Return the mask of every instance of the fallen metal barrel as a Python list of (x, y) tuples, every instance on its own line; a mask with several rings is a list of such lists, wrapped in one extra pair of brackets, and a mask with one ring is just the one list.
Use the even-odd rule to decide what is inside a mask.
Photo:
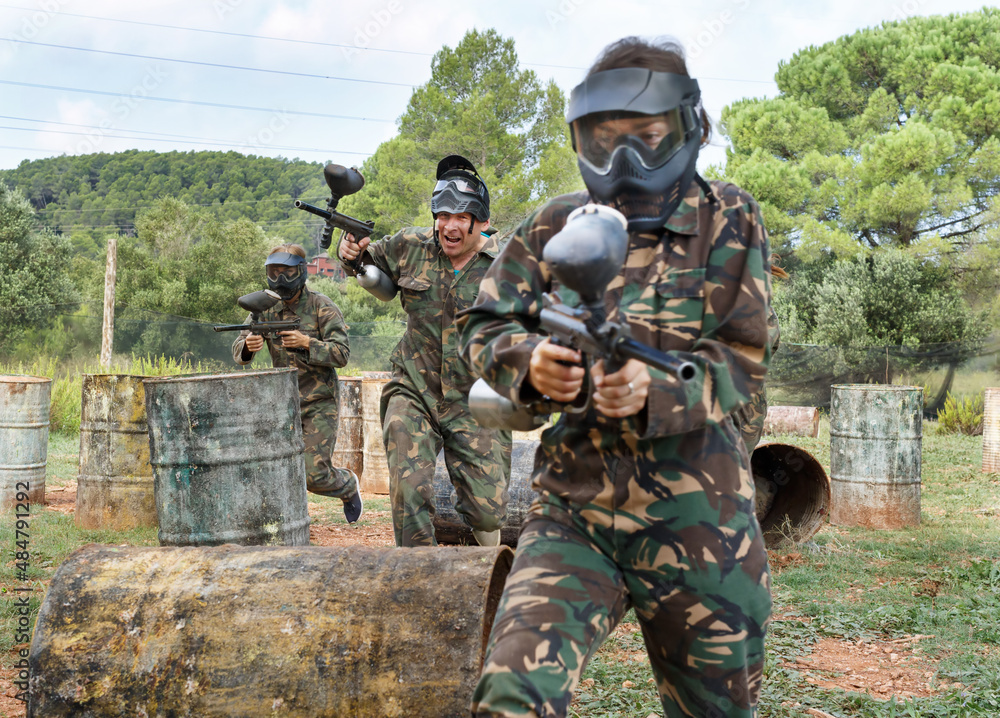
[(79, 471), (74, 522), (82, 528), (125, 530), (141, 527), (156, 527), (157, 519), (153, 474), (150, 462), (149, 438), (142, 376), (92, 374), (83, 376), (81, 408)]
[(336, 441), (331, 460), (334, 467), (349, 469), (360, 478), (363, 474), (363, 459), (364, 455), (363, 436), (363, 424), (361, 398), (361, 377), (338, 377), (338, 425)]
[(774, 435), (783, 434), (812, 437), (818, 437), (819, 421), (819, 411), (817, 407), (795, 406), (768, 406), (763, 430), (765, 434)]
[(0, 379), (0, 509), (13, 508), (30, 514), (30, 504), (44, 504), (51, 390), (50, 378), (21, 375), (2, 375)]
[(766, 546), (771, 549), (786, 540), (802, 544), (816, 534), (829, 515), (831, 500), (830, 482), (821, 464), (808, 452), (796, 446), (768, 441), (757, 446), (751, 457), (751, 467), (756, 489), (756, 516), (761, 527)]
[(923, 402), (922, 387), (885, 385), (833, 385), (831, 400), (831, 478), (832, 498), (831, 521), (834, 525), (892, 529), (920, 524), (921, 454)]
[(983, 456), (982, 471), (1000, 473), (1000, 388), (993, 387), (985, 389), (984, 398), (983, 445)]
[(212, 546), (227, 543), (250, 545), (309, 545), (309, 528), (301, 420), (296, 368), (145, 379), (144, 384), (160, 541), (162, 545)]
[(56, 571), (39, 612), (29, 655), (32, 718), (142, 715), (223, 718), (256, 716), (386, 718), (421, 716), (465, 716), (482, 664), (487, 639), (513, 556), (507, 547), (394, 548), (344, 547), (114, 547), (90, 545), (74, 552)]
[[(501, 543), (515, 548), (525, 515), (537, 494), (531, 487), (535, 454), (540, 442), (536, 440), (521, 440), (515, 439), (512, 446), (510, 483), (508, 489), (510, 495), (506, 523), (501, 529)], [(456, 494), (441, 451), (437, 458), (434, 480), (435, 504), (435, 516), (433, 521), (436, 537), (439, 543), (475, 545), (471, 529), (455, 509)]]

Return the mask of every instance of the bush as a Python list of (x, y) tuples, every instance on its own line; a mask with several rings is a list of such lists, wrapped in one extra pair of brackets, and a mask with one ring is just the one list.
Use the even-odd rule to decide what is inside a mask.
[(943, 408), (938, 415), (938, 432), (943, 433), (960, 433), (972, 436), (982, 435), (983, 431), (984, 411), (984, 394), (982, 393), (956, 400), (952, 394), (948, 393)]

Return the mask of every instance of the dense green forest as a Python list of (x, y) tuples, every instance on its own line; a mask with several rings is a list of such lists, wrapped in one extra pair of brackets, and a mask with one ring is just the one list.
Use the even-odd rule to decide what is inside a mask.
[(93, 259), (103, 254), (107, 232), (135, 235), (137, 214), (166, 197), (176, 199), (193, 208), (202, 208), (218, 221), (248, 220), (260, 226), (270, 237), (300, 243), (310, 251), (318, 252), (319, 219), (294, 208), (294, 199), (318, 203), (330, 194), (324, 181), (321, 164), (240, 154), (236, 152), (162, 152), (133, 150), (124, 152), (69, 156), (22, 162), (18, 168), (0, 172), (0, 181), (21, 192), (36, 211), (36, 221), (55, 232), (71, 237), (76, 253)]

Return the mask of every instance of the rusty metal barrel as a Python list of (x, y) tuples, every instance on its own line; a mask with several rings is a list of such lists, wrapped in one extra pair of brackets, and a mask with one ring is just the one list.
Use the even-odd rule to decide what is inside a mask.
[(0, 509), (17, 508), (31, 503), (44, 504), (51, 393), (51, 378), (22, 375), (2, 375), (0, 379)]
[(392, 375), (388, 372), (363, 372), (361, 387), (361, 394), (363, 429), (363, 472), (360, 476), (361, 490), (368, 493), (389, 494), (389, 474), (380, 414), (380, 406), (382, 390)]
[(984, 404), (983, 439), (983, 450), (982, 471), (1000, 473), (1000, 388), (993, 387), (985, 389)]
[(286, 368), (225, 374), (146, 378), (144, 384), (160, 543), (173, 546), (208, 546), (230, 543), (249, 545), (309, 545), (309, 527), (300, 408), (296, 368)]
[(361, 377), (338, 377), (338, 403), (338, 426), (336, 442), (331, 459), (333, 466), (350, 470), (360, 478), (363, 474), (364, 457), (362, 408), (361, 401)]
[(784, 434), (817, 438), (819, 426), (819, 411), (817, 407), (795, 406), (768, 406), (763, 432), (769, 435)]
[[(526, 513), (537, 494), (531, 487), (535, 454), (540, 442), (536, 440), (514, 439), (512, 448), (510, 481), (508, 491), (510, 496), (507, 508), (507, 520), (501, 531), (501, 543), (515, 548)], [(456, 494), (441, 451), (438, 456), (434, 474), (435, 514), (433, 522), (436, 537), (439, 543), (475, 545), (475, 540), (469, 527), (455, 508)]]
[(74, 521), (81, 528), (125, 530), (141, 527), (156, 527), (157, 519), (143, 383), (145, 377), (132, 375), (87, 374), (82, 379), (79, 470)]
[(32, 717), (68, 716), (182, 715), (206, 718), (279, 715), (291, 718), (372, 718), (465, 716), (483, 661), (487, 639), (512, 559), (510, 548), (467, 547), (398, 549), (390, 547), (118, 547), (89, 545), (71, 554), (55, 573), (40, 609), (29, 654)]
[(920, 520), (921, 460), (923, 399), (922, 387), (889, 385), (833, 385), (831, 400), (831, 486), (832, 496), (831, 523), (836, 525), (891, 529), (918, 525)]
[(752, 476), (755, 483), (756, 516), (761, 527), (766, 546), (771, 549), (786, 540), (799, 544), (813, 538), (830, 514), (831, 498), (830, 481), (821, 464), (806, 450), (789, 444), (774, 442), (765, 442), (756, 447), (751, 457)]

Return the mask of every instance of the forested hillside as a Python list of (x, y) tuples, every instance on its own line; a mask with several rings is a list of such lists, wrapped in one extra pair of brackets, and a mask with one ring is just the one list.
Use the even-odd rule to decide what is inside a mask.
[(322, 220), (295, 209), (292, 201), (302, 198), (315, 204), (330, 195), (322, 176), (322, 164), (244, 155), (234, 152), (160, 152), (134, 150), (113, 154), (103, 153), (25, 161), (17, 169), (0, 172), (0, 181), (23, 192), (37, 212), (36, 221), (56, 232), (70, 236), (77, 253), (93, 258), (103, 253), (106, 232), (134, 234), (136, 213), (166, 197), (177, 199), (189, 206), (205, 208), (221, 222), (245, 218), (260, 226), (271, 237), (297, 242), (314, 252)]

